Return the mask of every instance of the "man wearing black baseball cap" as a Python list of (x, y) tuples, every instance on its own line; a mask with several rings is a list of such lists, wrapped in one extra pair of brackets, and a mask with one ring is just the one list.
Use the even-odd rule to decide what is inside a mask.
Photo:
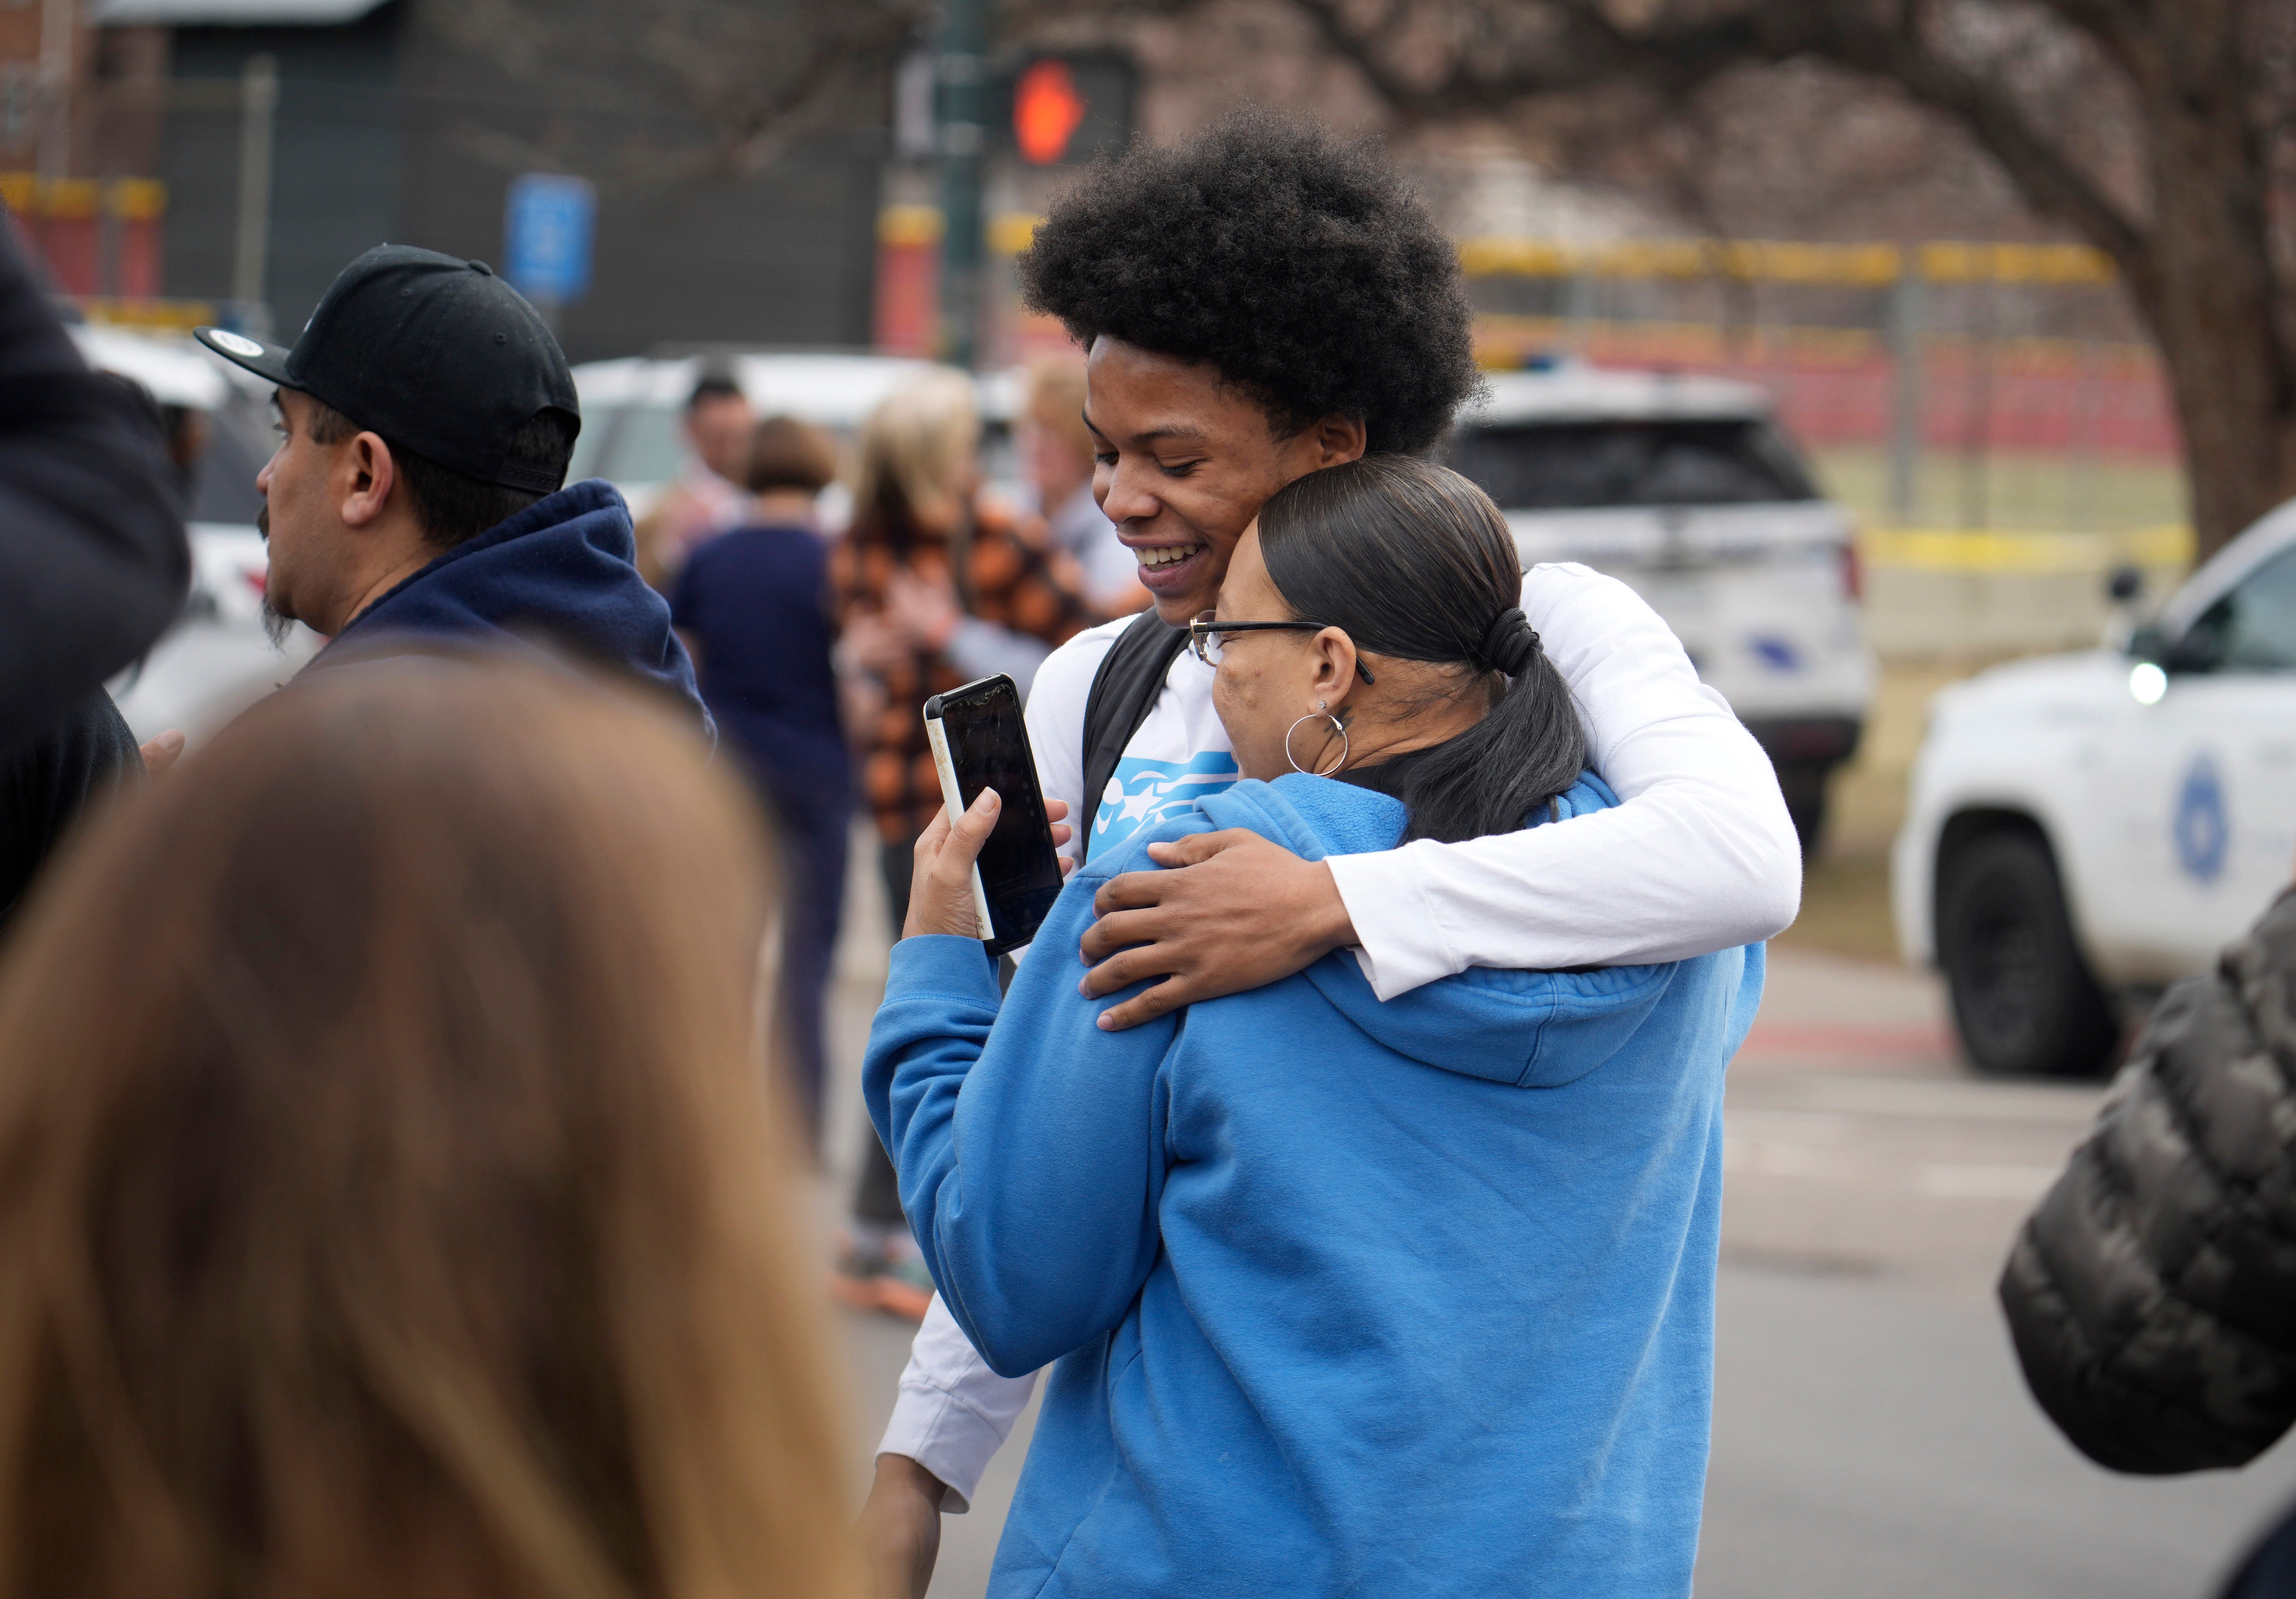
[(562, 488), (580, 423), (576, 390), (562, 349), (532, 307), (485, 265), (406, 246), (382, 245), (358, 258), (332, 283), (291, 351), (214, 327), (195, 335), (215, 353), (275, 382), (281, 444), (257, 480), (271, 554), (266, 607), (335, 640), (314, 663), (388, 652), (393, 636), (546, 642), (586, 660), (619, 666), (678, 698), (706, 728), (690, 661), (671, 629), (667, 606), (635, 570), (632, 520), (618, 492), (600, 480)]

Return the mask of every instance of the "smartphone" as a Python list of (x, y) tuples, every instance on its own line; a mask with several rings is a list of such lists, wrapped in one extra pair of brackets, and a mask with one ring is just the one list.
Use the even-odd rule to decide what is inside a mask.
[(943, 795), (952, 818), (968, 809), (984, 789), (993, 788), (1001, 799), (1001, 814), (976, 863), (972, 887), (983, 936), (990, 955), (1001, 955), (1030, 942), (1062, 890), (1062, 877), (1013, 679), (1002, 673), (928, 699), (922, 711)]

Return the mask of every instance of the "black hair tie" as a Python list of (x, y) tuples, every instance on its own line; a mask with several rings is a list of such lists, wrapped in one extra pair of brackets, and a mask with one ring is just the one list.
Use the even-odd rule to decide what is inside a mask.
[(1500, 612), (1487, 629), (1476, 655), (1477, 662), (1510, 677), (1519, 676), (1529, 668), (1540, 648), (1540, 636), (1529, 626), (1524, 612), (1518, 607), (1511, 607)]

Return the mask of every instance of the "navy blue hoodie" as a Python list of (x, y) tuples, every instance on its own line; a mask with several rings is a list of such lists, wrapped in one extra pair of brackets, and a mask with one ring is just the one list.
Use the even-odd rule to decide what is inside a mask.
[(691, 661), (671, 627), (668, 603), (643, 580), (634, 565), (635, 531), (627, 506), (617, 490), (603, 480), (589, 480), (548, 496), (496, 528), (450, 550), (396, 586), (346, 626), (312, 665), (372, 657), (386, 635), (404, 634), (495, 644), (550, 644), (581, 660), (619, 667), (678, 699), (708, 734), (715, 731), (698, 693)]

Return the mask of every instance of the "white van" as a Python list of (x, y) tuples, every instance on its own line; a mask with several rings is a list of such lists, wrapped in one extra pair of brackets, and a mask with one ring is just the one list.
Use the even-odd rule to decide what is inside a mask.
[(1875, 666), (1864, 637), (1853, 526), (1845, 511), (1819, 494), (1800, 456), (1772, 421), (1769, 397), (1752, 386), (1720, 379), (1603, 370), (1568, 363), (1546, 370), (1493, 374), (1488, 401), (1463, 417), (1449, 445), (1449, 463), (1488, 491), (1507, 516), (1524, 562), (1578, 561), (1631, 584), (1673, 628), (1705, 680), (1722, 693), (1769, 753), (1807, 853), (1822, 827), (1826, 775), (1857, 750), (1873, 690)]
[[(859, 353), (737, 351), (665, 357), (636, 357), (586, 363), (572, 369), (585, 418), (568, 479), (605, 478), (623, 494), (636, 516), (642, 518), (682, 468), (686, 447), (682, 429), (683, 412), (696, 383), (706, 371), (725, 371), (740, 384), (758, 416), (789, 415), (849, 438), (876, 406), (906, 379), (929, 365), (920, 359)], [(1021, 376), (1011, 372), (981, 374), (978, 389), (985, 423), (984, 465), (991, 482), (1001, 482), (1013, 473), (1004, 436), (1019, 402)], [(834, 488), (827, 509), (832, 523), (840, 521)]]

